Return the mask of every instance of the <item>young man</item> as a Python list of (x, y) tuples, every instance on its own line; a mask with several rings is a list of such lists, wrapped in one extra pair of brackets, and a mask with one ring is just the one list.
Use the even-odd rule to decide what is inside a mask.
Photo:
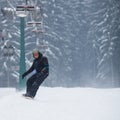
[(23, 94), (23, 96), (27, 97), (34, 98), (36, 94), (39, 87), (45, 79), (49, 74), (49, 68), (48, 59), (42, 55), (43, 54), (38, 51), (38, 50), (34, 50), (33, 53), (34, 60), (32, 65), (30, 69), (23, 74), (22, 77), (23, 78), (30, 73), (34, 71), (34, 73), (27, 81), (27, 85), (26, 83), (27, 87), (26, 90), (26, 94)]

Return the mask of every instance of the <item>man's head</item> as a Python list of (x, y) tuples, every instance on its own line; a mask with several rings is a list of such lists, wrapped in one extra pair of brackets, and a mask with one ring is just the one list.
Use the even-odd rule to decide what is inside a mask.
[(42, 56), (42, 53), (39, 52), (39, 50), (35, 49), (33, 51), (33, 57), (36, 59)]

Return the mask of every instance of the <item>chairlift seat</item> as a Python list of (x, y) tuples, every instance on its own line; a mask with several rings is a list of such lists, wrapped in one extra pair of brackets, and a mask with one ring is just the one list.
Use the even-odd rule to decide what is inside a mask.
[(25, 5), (19, 5), (16, 7), (16, 11), (34, 11), (35, 10), (35, 6)]
[(38, 25), (42, 23), (40, 22), (30, 21), (32, 22), (27, 22), (28, 25)]

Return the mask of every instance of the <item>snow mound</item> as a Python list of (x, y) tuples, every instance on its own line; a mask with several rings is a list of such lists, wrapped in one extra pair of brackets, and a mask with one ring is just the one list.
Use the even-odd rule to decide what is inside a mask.
[(14, 90), (8, 90), (0, 89), (0, 94), (4, 92), (4, 96), (0, 95), (0, 120), (120, 120), (120, 89), (104, 89), (84, 88), (51, 88), (41, 87), (38, 92), (37, 96), (34, 100), (30, 100), (26, 99), (20, 95), (24, 92), (17, 92)]

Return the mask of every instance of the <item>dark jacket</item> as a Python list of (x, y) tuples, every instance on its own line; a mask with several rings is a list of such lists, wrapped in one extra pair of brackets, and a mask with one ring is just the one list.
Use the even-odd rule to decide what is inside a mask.
[(49, 68), (48, 59), (45, 57), (40, 53), (39, 52), (39, 57), (36, 59), (34, 59), (33, 63), (29, 70), (24, 73), (24, 76), (28, 75), (30, 73), (34, 70), (36, 70), (36, 74), (43, 75), (44, 76), (45, 75), (46, 76), (47, 75), (48, 77), (49, 73)]

